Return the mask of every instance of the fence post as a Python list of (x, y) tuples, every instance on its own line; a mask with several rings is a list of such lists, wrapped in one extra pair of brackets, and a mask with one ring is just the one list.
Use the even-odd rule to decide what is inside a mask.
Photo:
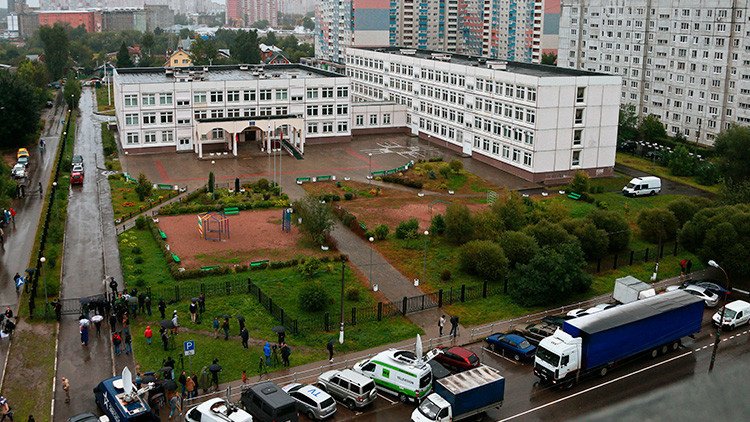
[(677, 254), (678, 247), (678, 243), (676, 240), (674, 245), (673, 252), (673, 256), (676, 256)]
[(465, 301), (465, 284), (462, 284), (461, 289), (461, 294), (460, 299), (462, 303)]
[(356, 325), (357, 317), (356, 307), (352, 307), (352, 311), (351, 322), (352, 325)]
[(485, 298), (487, 297), (487, 289), (488, 285), (487, 280), (485, 280), (483, 281), (482, 292), (482, 297)]
[(613, 265), (613, 269), (617, 269), (618, 265), (618, 255), (617, 252), (614, 256)]
[(324, 331), (329, 331), (330, 327), (330, 316), (328, 312), (327, 311), (324, 315)]
[(632, 250), (631, 249), (630, 254), (629, 265), (632, 265), (634, 260), (634, 251)]
[(441, 308), (442, 308), (443, 302), (443, 289), (439, 289), (438, 294), (438, 307)]
[(425, 308), (425, 299), (426, 295), (424, 293), (421, 297), (421, 310), (424, 310)]
[(382, 319), (382, 310), (383, 304), (382, 302), (378, 302), (377, 309), (377, 321), (381, 321)]
[(402, 301), (402, 314), (405, 315), (407, 314), (407, 297), (404, 297)]
[(645, 251), (644, 258), (644, 262), (648, 262), (649, 254), (649, 248), (647, 247)]

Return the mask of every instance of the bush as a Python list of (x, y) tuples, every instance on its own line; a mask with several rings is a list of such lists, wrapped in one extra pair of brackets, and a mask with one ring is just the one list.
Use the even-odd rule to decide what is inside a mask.
[(525, 232), (535, 238), (539, 246), (543, 247), (547, 246), (554, 247), (573, 240), (572, 236), (559, 224), (549, 222), (545, 220), (538, 223), (532, 226), (529, 226), (524, 229)]
[(439, 172), (442, 177), (446, 179), (449, 178), (450, 174), (451, 174), (451, 170), (449, 166), (442, 166), (439, 168)]
[(577, 171), (574, 176), (569, 186), (569, 190), (573, 192), (581, 194), (586, 193), (590, 191), (590, 179), (587, 173), (583, 171)]
[(208, 185), (207, 189), (209, 193), (214, 193), (215, 189), (215, 177), (213, 172), (210, 172), (208, 178)]
[(533, 237), (523, 232), (517, 231), (505, 231), (500, 237), (500, 244), (503, 249), (511, 267), (515, 267), (519, 265), (527, 264), (540, 250), (539, 246)]
[(609, 252), (618, 252), (628, 247), (631, 235), (631, 230), (627, 221), (623, 215), (611, 211), (597, 210), (590, 214), (588, 218), (593, 222), (596, 227), (607, 232), (609, 239)]
[(143, 201), (150, 196), (153, 188), (152, 184), (142, 172), (138, 177), (136, 186), (135, 191), (138, 196), (140, 201)]
[(695, 172), (697, 167), (698, 161), (697, 157), (691, 155), (687, 148), (683, 145), (678, 145), (668, 159), (668, 164), (671, 174), (678, 176), (692, 176)]
[(142, 253), (142, 249), (140, 247), (136, 246), (131, 249), (131, 252), (136, 255), (140, 255)]
[(413, 218), (399, 223), (396, 229), (395, 234), (398, 239), (414, 239), (418, 237), (419, 224), (417, 218)]
[(450, 170), (455, 173), (460, 173), (463, 168), (463, 164), (460, 160), (456, 159), (450, 161), (449, 166)]
[(695, 177), (696, 181), (700, 184), (706, 186), (710, 186), (714, 185), (719, 182), (721, 176), (717, 166), (712, 163), (708, 162), (703, 162), (697, 166)]
[(383, 182), (399, 184), (409, 187), (417, 189), (422, 189), (423, 185), (422, 182), (409, 179), (400, 176), (392, 175), (387, 175), (382, 177)]
[(136, 256), (134, 259), (134, 263), (137, 264), (143, 264), (144, 260), (143, 257), (139, 256)]
[(356, 302), (360, 301), (360, 294), (361, 292), (359, 288), (354, 287), (350, 287), (346, 289), (346, 296), (347, 300)]
[(314, 276), (319, 270), (322, 264), (320, 260), (316, 258), (308, 258), (298, 264), (298, 271), (304, 276), (309, 278)]
[(675, 239), (678, 227), (678, 221), (674, 214), (669, 209), (659, 208), (642, 210), (638, 217), (637, 222), (640, 230), (640, 234), (642, 238), (651, 242), (656, 243), (660, 241), (666, 241)]
[(344, 195), (344, 199), (347, 200), (352, 200), (354, 196), (352, 193), (348, 192), (347, 191)]
[(434, 234), (440, 235), (444, 234), (446, 225), (445, 220), (442, 214), (438, 214), (433, 216), (431, 221), (430, 230)]
[(135, 219), (135, 225), (136, 229), (140, 230), (144, 230), (146, 228), (147, 220), (145, 216), (142, 215)]
[(667, 207), (674, 215), (676, 217), (678, 224), (678, 228), (682, 228), (698, 211), (711, 205), (712, 201), (709, 199), (701, 197), (691, 197), (690, 199), (686, 198), (678, 199), (669, 203)]
[(307, 283), (299, 292), (298, 301), (300, 309), (307, 312), (317, 312), (325, 309), (329, 299), (323, 286), (317, 282)]
[(385, 240), (387, 237), (389, 233), (389, 228), (387, 225), (381, 224), (374, 229), (374, 237), (378, 240)]
[(449, 281), (452, 277), (452, 275), (450, 271), (446, 269), (441, 272), (441, 276), (440, 277), (442, 281)]
[(448, 240), (457, 244), (463, 244), (470, 240), (473, 236), (474, 228), (471, 213), (466, 205), (458, 204), (452, 204), (446, 209), (445, 222), (445, 235)]
[(609, 237), (606, 231), (602, 229), (598, 229), (590, 220), (582, 219), (571, 219), (563, 222), (562, 225), (566, 230), (580, 241), (581, 247), (586, 257), (592, 260), (604, 257), (607, 253), (609, 245)]
[(459, 259), (461, 268), (468, 273), (476, 275), (490, 281), (494, 281), (501, 280), (506, 274), (508, 267), (508, 261), (501, 246), (494, 242), (483, 240), (475, 240), (467, 243), (461, 248)]

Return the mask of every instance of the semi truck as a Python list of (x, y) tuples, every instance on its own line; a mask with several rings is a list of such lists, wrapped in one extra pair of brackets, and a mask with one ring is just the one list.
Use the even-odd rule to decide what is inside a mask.
[(682, 338), (693, 335), (700, 331), (704, 308), (703, 300), (681, 290), (666, 293), (608, 309), (600, 312), (566, 321), (553, 335), (542, 339), (537, 349), (534, 364), (534, 372), (543, 384), (551, 384), (571, 388), (581, 377), (597, 374), (604, 377), (612, 366), (643, 353), (654, 357), (678, 349)]
[(411, 422), (445, 422), (458, 421), (479, 415), (493, 408), (498, 408), (502, 405), (504, 397), (505, 379), (496, 369), (483, 365), (475, 368), (437, 380), (433, 384), (434, 392), (428, 396), (412, 414)]

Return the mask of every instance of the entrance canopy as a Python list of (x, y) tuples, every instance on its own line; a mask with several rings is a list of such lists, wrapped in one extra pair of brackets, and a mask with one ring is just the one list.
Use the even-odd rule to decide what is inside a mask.
[(237, 143), (252, 140), (257, 140), (263, 142), (263, 150), (269, 153), (278, 146), (283, 148), (297, 150), (300, 154), (304, 154), (304, 118), (300, 115), (276, 115), (272, 116), (261, 116), (197, 119), (194, 136), (194, 152), (198, 153), (199, 158), (203, 158), (203, 145), (223, 145), (226, 151), (232, 151), (233, 156), (237, 156)]

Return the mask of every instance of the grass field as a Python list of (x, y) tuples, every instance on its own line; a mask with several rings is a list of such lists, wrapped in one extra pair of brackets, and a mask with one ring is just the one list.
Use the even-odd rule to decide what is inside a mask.
[(691, 177), (687, 177), (675, 176), (671, 174), (669, 169), (647, 159), (634, 156), (629, 154), (618, 152), (616, 156), (616, 163), (629, 167), (669, 180), (685, 184), (698, 189), (715, 194), (719, 192), (720, 185), (706, 186), (700, 184)]
[[(97, 111), (107, 114), (114, 115), (114, 99), (111, 97), (109, 102), (108, 97), (108, 90), (106, 85), (102, 85), (96, 89)], [(109, 94), (109, 95), (113, 97), (114, 93), (112, 89)]]
[(141, 201), (135, 191), (135, 182), (128, 182), (122, 178), (118, 177), (108, 178), (110, 186), (111, 197), (114, 213), (114, 219), (120, 219), (129, 218), (129, 216), (148, 209), (174, 195), (175, 191), (154, 189), (149, 197)]

